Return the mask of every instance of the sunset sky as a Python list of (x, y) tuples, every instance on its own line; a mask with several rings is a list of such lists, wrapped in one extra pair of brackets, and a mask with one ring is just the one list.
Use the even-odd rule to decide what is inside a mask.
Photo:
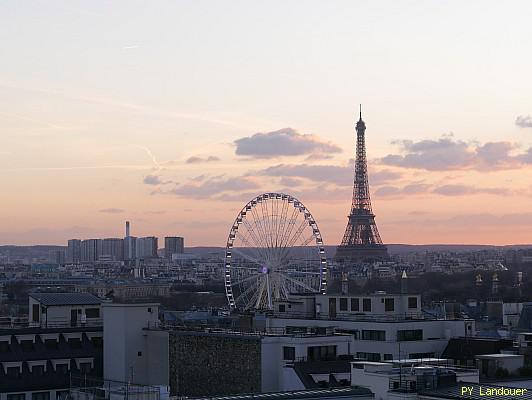
[(363, 105), (373, 207), (384, 243), (437, 243), (518, 244), (532, 243), (532, 8), (530, 1), (285, 1), (30, 1), (9, 0), (0, 2), (0, 244), (65, 244), (67, 239), (123, 236), (124, 220), (131, 220), (133, 235), (182, 235), (188, 245), (224, 245), (235, 216), (248, 200), (264, 191), (282, 191), (298, 197), (316, 218), (326, 244), (337, 245), (344, 231), (351, 200), (356, 123), (359, 102)]

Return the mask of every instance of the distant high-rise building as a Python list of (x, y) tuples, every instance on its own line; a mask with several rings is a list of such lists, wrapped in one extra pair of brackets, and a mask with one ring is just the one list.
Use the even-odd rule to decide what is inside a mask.
[(89, 239), (81, 241), (81, 262), (97, 262), (101, 253), (101, 239)]
[(167, 259), (171, 259), (173, 254), (183, 254), (184, 252), (184, 238), (182, 237), (165, 237), (165, 247), (164, 252), (166, 260)]
[(124, 240), (119, 238), (106, 238), (102, 240), (101, 247), (101, 252), (100, 257), (113, 261), (120, 261), (124, 260)]
[(123, 242), (124, 254), (124, 260), (128, 261), (135, 260), (136, 256), (136, 244), (137, 238), (132, 236), (130, 236), (130, 222), (126, 220), (125, 227), (125, 235), (126, 235)]
[(158, 248), (158, 237), (144, 237), (136, 239), (136, 258), (157, 258), (158, 256), (157, 252)]
[(66, 261), (70, 263), (79, 263), (81, 260), (81, 240), (77, 239), (70, 239), (72, 240), (68, 240), (67, 252), (66, 257)]
[(53, 264), (64, 264), (65, 262), (65, 252), (62, 248), (58, 250), (50, 250), (48, 254), (48, 262), (52, 263)]
[(136, 257), (136, 252), (137, 252), (136, 248), (137, 238), (133, 236), (128, 236), (124, 238), (124, 260), (134, 260)]

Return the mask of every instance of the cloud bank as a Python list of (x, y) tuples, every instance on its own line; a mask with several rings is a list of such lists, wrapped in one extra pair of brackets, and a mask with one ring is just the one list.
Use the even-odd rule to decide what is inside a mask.
[(399, 154), (390, 154), (378, 160), (379, 164), (398, 167), (433, 171), (466, 170), (491, 171), (505, 169), (519, 168), (526, 164), (532, 164), (532, 148), (528, 149), (526, 153), (513, 154), (517, 147), (515, 144), (506, 141), (490, 142), (483, 144), (470, 144), (460, 140), (456, 140), (450, 136), (445, 136), (437, 140), (423, 140), (415, 142), (408, 140), (397, 141), (393, 143), (399, 146)]
[(258, 158), (272, 158), (286, 156), (315, 155), (313, 157), (320, 157), (317, 155), (324, 155), (337, 153), (341, 153), (341, 148), (331, 142), (324, 142), (314, 135), (306, 134), (301, 134), (291, 128), (284, 128), (279, 130), (265, 133), (256, 133), (251, 136), (238, 139), (233, 142), (236, 147), (235, 152), (237, 155)]

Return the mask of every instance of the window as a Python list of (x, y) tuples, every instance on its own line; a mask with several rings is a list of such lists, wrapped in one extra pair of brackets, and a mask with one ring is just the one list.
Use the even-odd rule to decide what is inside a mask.
[(294, 334), (303, 333), (303, 334), (307, 333), (307, 329), (306, 327), (296, 326), (287, 326), (286, 329), (286, 333), (289, 334)]
[(384, 341), (385, 341), (385, 331), (379, 330), (362, 330), (362, 340)]
[(32, 322), (39, 322), (40, 314), (40, 308), (39, 304), (33, 304), (32, 307)]
[(56, 391), (56, 400), (66, 400), (68, 397), (70, 393), (70, 391), (66, 390), (68, 391)]
[(295, 360), (295, 347), (283, 346), (283, 360)]
[(357, 358), (362, 359), (369, 361), (380, 361), (381, 359), (380, 353), (375, 353), (361, 352), (357, 352), (356, 354)]
[(359, 331), (357, 330), (339, 329), (337, 329), (336, 332), (339, 333), (349, 334), (353, 335), (354, 339), (357, 340), (359, 339)]
[(411, 309), (417, 309), (418, 305), (417, 297), (409, 297), (408, 300), (408, 308)]
[(34, 345), (32, 340), (21, 340), (20, 342), (20, 346), (22, 350), (22, 351), (27, 352), (33, 351), (34, 349)]
[(20, 368), (18, 367), (7, 367), (6, 373), (7, 377), (12, 378), (18, 378), (20, 374)]
[(435, 357), (435, 353), (431, 352), (427, 352), (425, 353), (410, 353), (409, 356), (410, 359), (422, 359), (433, 358)]
[(68, 340), (68, 345), (72, 348), (81, 348), (81, 340), (78, 338), (71, 338), (69, 339)]
[(142, 351), (138, 351), (137, 355), (138, 357), (142, 357)]
[(7, 400), (25, 400), (25, 393), (19, 393), (17, 394), (7, 394)]
[(32, 393), (32, 400), (50, 400), (50, 393), (48, 392), (36, 392)]
[(285, 312), (286, 310), (286, 305), (284, 304), (279, 304), (279, 312)]
[(91, 343), (92, 343), (94, 347), (99, 348), (103, 348), (103, 338), (101, 337), (94, 337), (91, 339)]
[(423, 330), (421, 329), (418, 329), (414, 330), (398, 330), (397, 333), (397, 340), (400, 341), (413, 341), (422, 340), (423, 338)]
[(386, 298), (385, 300), (384, 298), (385, 312), (389, 312), (394, 311), (394, 298)]
[(346, 298), (340, 298), (339, 307), (340, 305), (340, 311), (347, 311), (348, 309), (348, 299)]
[(35, 376), (43, 376), (44, 374), (44, 366), (42, 365), (34, 365), (32, 368), (32, 375)]
[(359, 311), (359, 299), (357, 298), (351, 298), (351, 311)]
[(8, 352), (10, 351), (9, 342), (7, 341), (0, 341), (0, 353), (4, 352)]
[(389, 360), (392, 360), (393, 359), (393, 355), (391, 354), (387, 354), (389, 353), (385, 354), (384, 355), (384, 359), (385, 361)]
[(85, 311), (86, 317), (89, 318), (99, 318), (100, 316), (100, 309), (98, 308), (87, 308)]
[(371, 300), (370, 298), (366, 298), (364, 299), (363, 300), (363, 311), (366, 312), (371, 312)]
[(61, 364), (56, 364), (55, 369), (56, 367), (56, 371), (59, 375), (60, 374), (68, 375), (69, 365), (65, 363), (59, 363)]
[(309, 361), (314, 361), (335, 360), (336, 358), (336, 346), (311, 346), (307, 348), (307, 357)]
[(58, 343), (56, 339), (45, 339), (44, 344), (47, 349), (57, 349), (58, 347)]
[(89, 362), (83, 362), (81, 363), (79, 368), (81, 373), (86, 374), (90, 372), (91, 368), (91, 363)]

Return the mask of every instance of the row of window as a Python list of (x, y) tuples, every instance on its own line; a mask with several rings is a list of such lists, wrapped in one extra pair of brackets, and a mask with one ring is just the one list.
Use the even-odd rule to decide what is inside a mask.
[[(50, 392), (35, 392), (31, 394), (31, 400), (50, 400)], [(11, 394), (7, 394), (7, 400), (26, 400), (26, 393), (13, 393)], [(55, 400), (67, 400), (69, 393), (69, 391), (60, 391), (56, 391), (56, 395)]]
[[(350, 311), (360, 311), (360, 299), (358, 298), (351, 298), (350, 301)], [(367, 312), (371, 312), (371, 299), (369, 298), (365, 298), (363, 299), (362, 300), (362, 311)], [(339, 302), (340, 311), (348, 311), (348, 298), (341, 298), (340, 297)]]
[[(360, 312), (358, 311), (367, 312), (371, 312), (372, 310), (371, 298), (362, 298), (362, 311), (360, 308), (360, 298), (350, 298), (350, 309), (348, 309), (348, 298), (339, 298), (339, 307), (340, 311), (349, 311)], [(391, 312), (395, 311), (395, 298), (384, 298), (380, 300), (384, 303), (385, 311), (387, 312)], [(418, 305), (418, 301), (417, 297), (408, 297), (408, 309), (417, 309)]]
[[(333, 345), (328, 346), (309, 346), (307, 349), (307, 361), (314, 361), (335, 360), (337, 352), (337, 346)], [(295, 361), (295, 347), (291, 346), (283, 346), (283, 360), (290, 361)]]
[[(379, 353), (361, 352), (357, 352), (356, 355), (357, 358), (369, 361), (375, 361), (377, 362), (382, 360), (386, 361), (393, 360), (393, 355), (388, 353), (383, 354), (381, 360), (381, 354)], [(427, 352), (425, 353), (410, 353), (408, 356), (409, 359), (420, 359), (433, 358), (436, 354), (432, 352)]]
[[(35, 345), (33, 340), (22, 340), (18, 343), (20, 347), (23, 352), (28, 352), (35, 351)], [(59, 349), (59, 342), (55, 339), (45, 339), (43, 343), (46, 348), (50, 350)], [(82, 348), (82, 343), (79, 338), (69, 338), (67, 341), (68, 346), (71, 348)], [(92, 345), (98, 348), (103, 348), (103, 337), (94, 337), (90, 340)], [(11, 351), (10, 343), (7, 341), (0, 341), (0, 353), (5, 353)]]
[[(345, 333), (352, 334), (355, 340), (363, 340), (382, 341), (386, 341), (386, 332), (383, 330), (362, 330), (360, 335), (360, 330), (350, 330), (340, 329), (336, 331), (340, 333)], [(423, 340), (423, 329), (416, 329), (412, 330), (397, 330), (397, 341), (414, 341)]]
[[(10, 378), (16, 379), (21, 376), (21, 368), (17, 366), (12, 367), (6, 367), (6, 376)], [(60, 374), (67, 375), (69, 372), (69, 364), (65, 363), (59, 363), (55, 365), (55, 373)], [(32, 376), (45, 376), (45, 370), (43, 365), (34, 365), (31, 369)], [(79, 369), (81, 373), (88, 373), (91, 371), (92, 365), (90, 362), (83, 362), (79, 364)]]
[[(100, 318), (100, 308), (86, 308), (85, 310), (85, 314), (86, 318)], [(39, 322), (40, 320), (41, 308), (39, 304), (33, 304), (32, 309), (32, 322)], [(71, 316), (73, 311), (74, 314), (81, 314), (83, 310), (79, 309), (72, 309), (71, 311)]]

